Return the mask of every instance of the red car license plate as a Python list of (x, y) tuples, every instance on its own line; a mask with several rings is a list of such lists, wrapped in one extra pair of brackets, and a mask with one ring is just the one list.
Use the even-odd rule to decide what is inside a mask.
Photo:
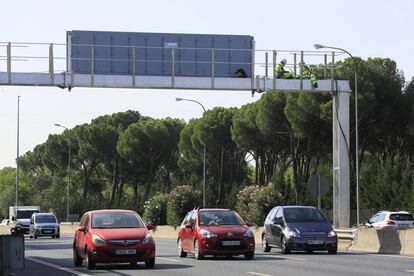
[(136, 250), (134, 249), (127, 249), (123, 250), (116, 250), (115, 253), (117, 255), (129, 255), (136, 254)]
[(240, 241), (222, 241), (222, 245), (225, 246), (236, 246), (240, 245)]

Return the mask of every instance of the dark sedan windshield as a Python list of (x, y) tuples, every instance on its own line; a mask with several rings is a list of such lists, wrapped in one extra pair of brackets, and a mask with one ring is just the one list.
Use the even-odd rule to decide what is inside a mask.
[(138, 228), (145, 227), (145, 225), (137, 214), (129, 212), (113, 212), (109, 213), (96, 213), (92, 215), (92, 228), (99, 228), (103, 229), (108, 228)]
[(199, 221), (199, 225), (202, 226), (225, 225), (243, 225), (242, 221), (241, 220), (234, 211), (205, 211), (198, 213), (200, 214)]
[(303, 208), (297, 207), (299, 208), (285, 208), (284, 211), (284, 216), (287, 223), (298, 223), (317, 222), (328, 222), (326, 219), (319, 210), (312, 208)]
[(57, 223), (56, 217), (52, 215), (44, 215), (40, 216), (36, 216), (36, 223)]

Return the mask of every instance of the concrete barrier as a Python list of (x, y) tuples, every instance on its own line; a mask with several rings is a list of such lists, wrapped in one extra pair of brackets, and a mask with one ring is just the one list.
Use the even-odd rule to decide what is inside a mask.
[(389, 228), (382, 229), (374, 228), (360, 228), (358, 230), (353, 243), (349, 250), (360, 251), (378, 253), (393, 254), (414, 255), (414, 229), (405, 229), (400, 230)]

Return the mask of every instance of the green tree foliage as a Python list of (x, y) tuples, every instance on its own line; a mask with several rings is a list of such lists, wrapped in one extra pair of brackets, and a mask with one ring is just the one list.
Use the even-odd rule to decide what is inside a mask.
[(187, 185), (182, 185), (176, 187), (171, 191), (167, 206), (167, 221), (169, 225), (176, 226), (180, 224), (187, 212), (195, 208), (200, 206), (202, 201), (201, 199), (202, 195), (199, 190), (194, 190), (191, 186)]
[(188, 171), (187, 167), (197, 168), (201, 180), (202, 170), (202, 166), (203, 148), (206, 144), (207, 154), (206, 158), (207, 168), (207, 179), (210, 179), (208, 187), (209, 193), (207, 199), (207, 205), (228, 206), (230, 199), (226, 197), (235, 187), (241, 185), (245, 181), (247, 174), (247, 165), (245, 161), (245, 151), (238, 149), (235, 143), (232, 139), (230, 129), (232, 124), (232, 120), (236, 110), (235, 108), (224, 108), (218, 107), (204, 113), (201, 119), (191, 121), (182, 131), (179, 146), (180, 151), (182, 155), (180, 163), (184, 171)]
[(145, 209), (143, 217), (144, 221), (152, 224), (156, 226), (157, 225), (166, 225), (167, 223), (167, 207), (169, 199), (169, 194), (159, 193), (157, 193), (147, 201), (145, 205)]
[(8, 217), (9, 213), (8, 214), (9, 206), (10, 206), (14, 205), (15, 201), (15, 192), (16, 174), (16, 170), (13, 168), (7, 168), (7, 167), (0, 170), (0, 219)]
[[(148, 197), (156, 174), (166, 157), (165, 153), (168, 149), (168, 144), (164, 142), (169, 140), (169, 133), (167, 127), (159, 120), (148, 118), (130, 125), (124, 133), (120, 137), (117, 147), (118, 152), (124, 159), (128, 160), (133, 169), (134, 177), (133, 190), (134, 188), (134, 200), (136, 207), (140, 206)], [(142, 186), (142, 200), (139, 202), (138, 195), (139, 182)]]
[(367, 155), (366, 164), (361, 172), (361, 178), (363, 185), (361, 185), (362, 202), (363, 208), (378, 210), (403, 210), (414, 211), (413, 197), (414, 189), (414, 173), (412, 159), (402, 153), (382, 158), (378, 158), (372, 155)]

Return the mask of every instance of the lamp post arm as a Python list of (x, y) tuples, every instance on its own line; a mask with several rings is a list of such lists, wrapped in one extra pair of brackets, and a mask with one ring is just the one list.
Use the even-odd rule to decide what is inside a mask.
[(198, 104), (202, 107), (204, 112), (206, 112), (206, 110), (204, 106), (199, 102), (195, 100), (189, 99), (185, 99), (183, 100), (194, 102)]

